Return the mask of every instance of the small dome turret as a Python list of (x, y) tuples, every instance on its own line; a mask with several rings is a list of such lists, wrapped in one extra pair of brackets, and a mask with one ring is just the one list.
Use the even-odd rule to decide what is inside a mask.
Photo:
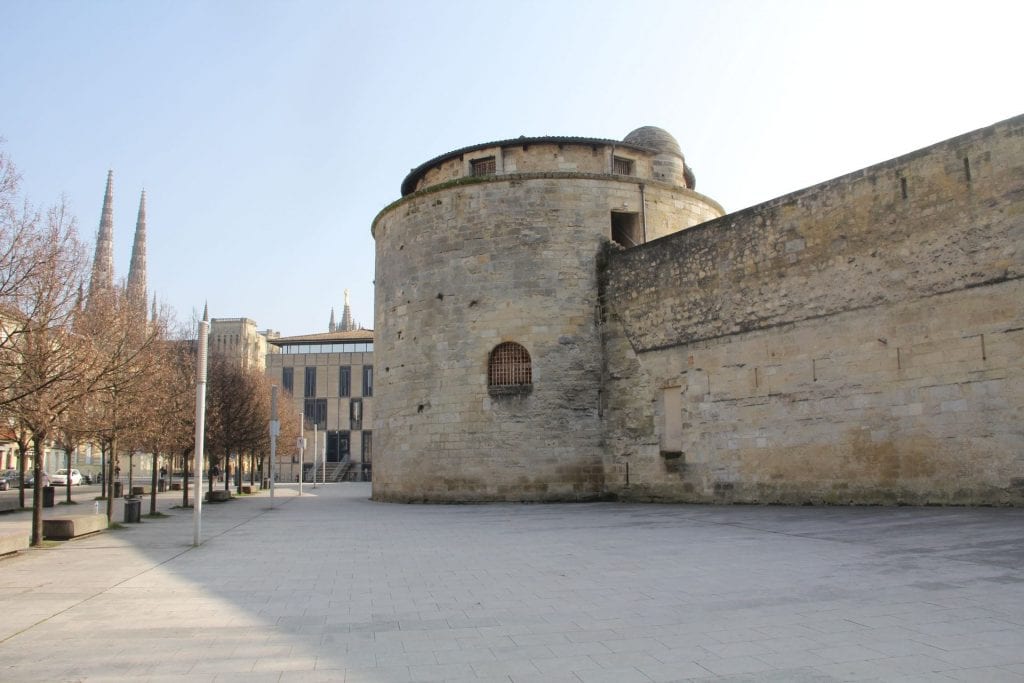
[(661, 128), (653, 126), (645, 126), (636, 129), (628, 134), (624, 139), (625, 143), (648, 148), (658, 152), (674, 154), (683, 157), (680, 147), (676, 139), (669, 133)]
[(649, 149), (657, 153), (653, 163), (654, 179), (660, 180), (693, 189), (695, 185), (695, 177), (691, 169), (686, 166), (684, 156), (676, 139), (669, 133), (661, 128), (653, 126), (643, 126), (632, 131), (623, 139), (624, 143)]

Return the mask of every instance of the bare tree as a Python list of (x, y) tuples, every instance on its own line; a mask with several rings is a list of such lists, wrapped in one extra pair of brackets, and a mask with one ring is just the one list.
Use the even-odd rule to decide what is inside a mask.
[(34, 229), (37, 238), (24, 240), (23, 246), (30, 245), (39, 252), (26, 260), (32, 264), (31, 276), (18, 281), (17, 287), (8, 290), (5, 295), (4, 343), (0, 345), (0, 371), (5, 383), (5, 409), (22, 427), (30, 432), (33, 451), (34, 487), (32, 545), (38, 545), (42, 539), (42, 514), (43, 455), (47, 442), (55, 435), (60, 421), (73, 403), (89, 390), (90, 360), (84, 340), (73, 331), (73, 319), (78, 310), (78, 288), (85, 262), (83, 248), (78, 240), (74, 221), (62, 203), (47, 212), (44, 220), (24, 229)]
[[(93, 295), (78, 320), (78, 327), (90, 341), (90, 353), (95, 360), (96, 370), (91, 396), (97, 415), (94, 436), (109, 453), (105, 477), (112, 485), (119, 467), (120, 440), (138, 432), (150, 408), (147, 403), (153, 375), (157, 372), (160, 362), (159, 348), (166, 338), (166, 320), (149, 320), (117, 290)], [(112, 519), (114, 490), (111, 485), (107, 499), (107, 515)]]

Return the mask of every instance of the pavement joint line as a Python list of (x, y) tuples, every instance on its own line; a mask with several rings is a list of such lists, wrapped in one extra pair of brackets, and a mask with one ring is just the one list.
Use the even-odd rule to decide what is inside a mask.
[[(201, 541), (199, 546), (188, 545), (185, 549), (157, 563), (119, 581), (76, 602), (5, 637), (0, 639), (0, 644), (4, 644), (13, 639), (51, 620), (93, 600), (128, 582), (152, 571), (202, 546), (205, 541)], [(276, 509), (276, 505), (264, 508), (254, 515), (209, 537), (207, 541), (217, 538), (237, 529), (261, 517), (269, 511)], [(289, 502), (292, 498), (282, 499), (282, 503)], [(114, 546), (106, 546), (107, 550)], [(82, 551), (88, 548), (81, 548)]]

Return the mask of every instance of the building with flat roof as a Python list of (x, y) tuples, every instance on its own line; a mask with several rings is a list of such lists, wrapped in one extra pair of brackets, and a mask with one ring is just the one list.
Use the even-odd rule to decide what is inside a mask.
[[(268, 339), (272, 351), (266, 355), (266, 373), (273, 383), (283, 388), (285, 397), (281, 410), (289, 406), (303, 415), (308, 457), (304, 458), (308, 479), (313, 463), (314, 443), (319, 462), (326, 462), (327, 480), (369, 480), (372, 472), (374, 368), (373, 363), (374, 330), (355, 327), (346, 298), (344, 324), (334, 325), (332, 316), (331, 331)], [(296, 481), (301, 467), (297, 461), (279, 463), (279, 476), (282, 481)]]

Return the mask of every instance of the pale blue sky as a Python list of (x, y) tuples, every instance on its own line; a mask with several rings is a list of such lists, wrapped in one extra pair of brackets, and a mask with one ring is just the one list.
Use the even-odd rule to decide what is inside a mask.
[(620, 139), (639, 125), (657, 125), (674, 134), (697, 174), (697, 188), (733, 211), (1024, 112), (1023, 51), (1024, 2), (703, 2), (605, 1), (297, 2), (76, 1), (0, 0), (0, 133), (33, 201), (46, 205), (65, 193), (90, 244), (98, 224), (106, 171), (115, 172), (115, 252), (118, 277), (127, 273), (139, 191), (147, 189), (150, 288), (184, 320), (207, 299), (214, 317), (246, 316), (288, 335), (325, 330), (331, 306), (341, 311), (343, 289), (350, 288), (355, 318), (372, 326), (373, 243), (369, 230), (374, 215), (396, 198), (405, 173), (427, 159), (464, 145), (525, 135), (573, 135)]

